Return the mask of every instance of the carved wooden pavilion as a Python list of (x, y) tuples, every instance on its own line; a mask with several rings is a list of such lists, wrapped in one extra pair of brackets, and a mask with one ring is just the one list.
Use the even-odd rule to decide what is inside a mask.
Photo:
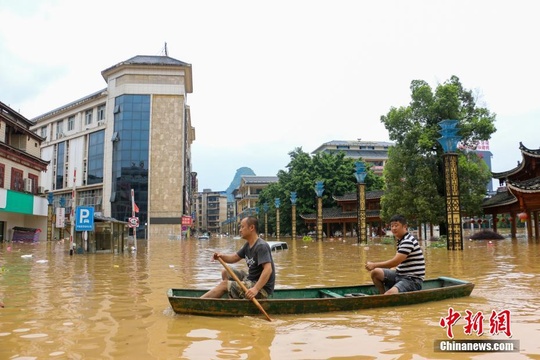
[[(339, 230), (344, 235), (348, 233), (352, 235), (357, 223), (357, 192), (347, 193), (342, 196), (333, 196), (339, 207), (329, 208), (323, 208), (322, 216), (325, 233), (329, 236)], [(380, 201), (384, 191), (366, 191), (366, 219), (369, 229), (371, 229), (370, 233), (374, 232), (378, 235), (384, 235), (384, 228), (380, 216)], [(301, 214), (300, 216), (308, 226), (316, 226), (317, 216), (314, 212), (313, 214)]]
[[(513, 169), (504, 172), (496, 173), (492, 173), (493, 177), (499, 180), (501, 186), (495, 195), (483, 202), (483, 209), (485, 214), (491, 214), (495, 220), (498, 214), (509, 214), (509, 218), (511, 223), (511, 233), (512, 237), (516, 237), (516, 218), (526, 221), (527, 229), (527, 237), (530, 239), (534, 238), (539, 239), (540, 183), (540, 149), (535, 150), (527, 148), (520, 142), (520, 148), (522, 155), (522, 161)], [(497, 221), (493, 221), (493, 230), (497, 232)]]

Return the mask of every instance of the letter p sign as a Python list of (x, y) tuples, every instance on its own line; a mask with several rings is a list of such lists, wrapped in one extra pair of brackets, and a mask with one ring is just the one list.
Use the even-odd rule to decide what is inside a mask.
[(75, 231), (94, 231), (94, 207), (77, 207), (75, 216), (76, 220), (75, 225)]

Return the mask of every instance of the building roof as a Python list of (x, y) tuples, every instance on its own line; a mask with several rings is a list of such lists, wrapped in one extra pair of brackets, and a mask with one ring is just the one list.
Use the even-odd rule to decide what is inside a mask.
[(192, 65), (188, 63), (167, 56), (157, 55), (138, 55), (126, 60), (118, 63), (106, 69), (101, 72), (103, 78), (107, 81), (110, 74), (116, 70), (128, 66), (152, 66), (175, 67), (182, 67), (186, 68), (185, 81), (186, 93), (192, 93), (192, 76), (191, 71)]
[(540, 191), (540, 177), (535, 177), (537, 178), (534, 178), (522, 181), (517, 181), (507, 180), (507, 185), (510, 190), (528, 193), (539, 193)]
[(497, 207), (512, 204), (517, 202), (517, 198), (510, 192), (509, 192), (507, 188), (499, 188), (496, 194), (488, 198), (484, 199), (482, 206), (484, 208)]
[(7, 105), (2, 102), (0, 102), (0, 112), (2, 113), (2, 117), (4, 117), (11, 120), (14, 124), (18, 124), (21, 128), (28, 130), (28, 129), (33, 123), (28, 119)]
[(493, 178), (500, 179), (505, 179), (509, 177), (518, 173), (525, 168), (525, 165), (528, 158), (540, 158), (540, 149), (533, 150), (525, 147), (521, 141), (519, 148), (522, 154), (522, 161), (517, 163), (519, 164), (516, 167), (510, 170), (502, 172), (492, 172)]
[(388, 150), (380, 150), (358, 149), (322, 149), (316, 151), (319, 153), (330, 153), (343, 152), (345, 153), (345, 157), (352, 158), (375, 159), (381, 159), (383, 160), (388, 159)]
[[(358, 151), (361, 145), (363, 147), (367, 146), (371, 146), (380, 149), (375, 149), (371, 150), (365, 149), (369, 151), (374, 151), (386, 149), (394, 145), (395, 144), (391, 142), (379, 141), (373, 141), (351, 140), (332, 140), (321, 145), (311, 153), (314, 154), (322, 151), (327, 148), (338, 147), (338, 146), (343, 147), (355, 147)], [(334, 150), (347, 150), (345, 149), (331, 149)], [(353, 148), (349, 150), (354, 150)]]
[[(355, 192), (350, 192), (352, 193), (347, 193), (341, 196), (333, 196), (333, 199), (339, 202), (342, 201), (357, 201), (357, 193)], [(366, 195), (366, 200), (371, 199), (380, 199), (384, 193), (384, 191), (382, 190), (378, 190), (374, 191), (367, 191), (365, 195)]]
[(46, 118), (67, 110), (73, 107), (78, 106), (87, 102), (91, 101), (104, 95), (107, 93), (106, 88), (95, 92), (91, 94), (74, 101), (43, 114), (36, 117), (31, 120), (34, 126), (38, 121)]
[(278, 180), (279, 180), (277, 176), (263, 176), (247, 175), (243, 175), (241, 178), (244, 183), (247, 184), (265, 184), (278, 182)]
[[(322, 208), (322, 216), (324, 220), (339, 219), (357, 219), (358, 214), (356, 210), (354, 211), (343, 211), (342, 208), (338, 208), (334, 207), (335, 208)], [(366, 216), (369, 218), (375, 217), (379, 217), (380, 213), (380, 210), (366, 210)], [(300, 214), (300, 217), (305, 220), (316, 220), (318, 214), (314, 213), (309, 214)]]
[(159, 55), (137, 55), (129, 59), (119, 63), (103, 71), (105, 72), (110, 69), (123, 65), (168, 65), (173, 65), (180, 66), (191, 67), (191, 64), (178, 60), (168, 56)]

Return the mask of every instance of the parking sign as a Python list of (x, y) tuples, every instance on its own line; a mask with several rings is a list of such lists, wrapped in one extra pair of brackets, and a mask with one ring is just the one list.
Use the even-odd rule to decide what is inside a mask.
[(75, 231), (94, 231), (94, 207), (84, 207), (80, 206), (76, 208), (75, 219), (76, 219), (75, 226)]

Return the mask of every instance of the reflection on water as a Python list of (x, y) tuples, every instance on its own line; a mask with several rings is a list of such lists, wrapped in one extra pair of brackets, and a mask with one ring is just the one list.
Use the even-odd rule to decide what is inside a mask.
[[(0, 309), (0, 359), (36, 359), (47, 358), (70, 359), (283, 359), (373, 358), (396, 359), (407, 353), (406, 358), (491, 358), (505, 354), (480, 354), (434, 353), (433, 341), (446, 339), (446, 330), (440, 327), (439, 320), (448, 314), (449, 307), (463, 314), (467, 310), (484, 313), (484, 336), (464, 335), (462, 319), (453, 329), (457, 339), (508, 339), (503, 335), (490, 335), (488, 319), (491, 311), (511, 310), (512, 339), (520, 341), (521, 353), (512, 353), (512, 358), (529, 358), (540, 354), (540, 345), (536, 340), (540, 331), (540, 244), (523, 239), (494, 241), (466, 241), (464, 251), (449, 252), (444, 248), (425, 248), (428, 277), (449, 276), (474, 282), (476, 286), (471, 297), (403, 307), (366, 310), (355, 312), (274, 317), (271, 323), (260, 317), (222, 318), (176, 315), (169, 306), (165, 291), (171, 287), (208, 288), (218, 283), (222, 266), (210, 261), (213, 251), (232, 252), (240, 247), (244, 241), (225, 238), (206, 240), (170, 240), (150, 239), (150, 246), (139, 245), (138, 254), (107, 254), (69, 255), (65, 244), (45, 243), (35, 244), (0, 244), (0, 297), (7, 307)], [(395, 246), (382, 244), (356, 245), (356, 239), (316, 242), (286, 239), (290, 249), (274, 253), (277, 275), (277, 286), (283, 288), (370, 283), (369, 275), (362, 267), (367, 260), (384, 260), (395, 255)], [(235, 265), (245, 268), (245, 262)]]

